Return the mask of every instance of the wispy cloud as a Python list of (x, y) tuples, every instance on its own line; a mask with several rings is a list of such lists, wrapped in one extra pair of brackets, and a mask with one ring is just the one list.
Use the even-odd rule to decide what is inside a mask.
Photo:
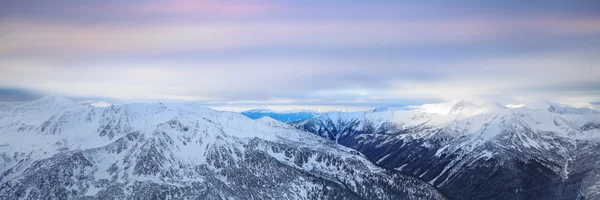
[(274, 46), (306, 46), (316, 48), (322, 47), (345, 46), (417, 45), (455, 43), (463, 42), (508, 39), (524, 34), (543, 36), (567, 36), (576, 37), (584, 35), (600, 34), (600, 19), (545, 19), (492, 21), (470, 19), (460, 20), (411, 21), (366, 20), (353, 22), (336, 20), (328, 21), (261, 21), (239, 22), (234, 21), (220, 22), (177, 23), (127, 26), (119, 25), (86, 25), (67, 23), (44, 23), (24, 21), (4, 21), (0, 29), (3, 34), (1, 38), (0, 52), (7, 54), (68, 54), (77, 56), (83, 54), (154, 52), (164, 52), (195, 49), (208, 50), (251, 48)]
[(137, 14), (153, 14), (184, 15), (196, 15), (200, 14), (223, 15), (245, 15), (266, 13), (273, 10), (275, 6), (266, 2), (238, 1), (199, 0), (199, 1), (190, 0), (171, 0), (167, 1), (158, 1), (145, 4), (137, 4), (130, 6), (120, 6), (112, 9), (122, 12), (127, 13), (127, 12)]

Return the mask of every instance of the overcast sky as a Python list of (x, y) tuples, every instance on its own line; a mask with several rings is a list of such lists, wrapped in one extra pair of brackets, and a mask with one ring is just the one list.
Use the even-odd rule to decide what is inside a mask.
[(367, 1), (347, 0), (323, 1), (179, 0), (131, 1), (109, 0), (56, 0), (52, 1), (4, 0), (0, 8), (0, 101), (25, 101), (44, 95), (59, 95), (79, 99), (97, 99), (127, 101), (191, 101), (228, 106), (308, 108), (323, 106), (350, 107), (396, 107), (453, 100), (492, 101), (503, 103), (519, 103), (539, 98), (577, 106), (588, 106), (600, 103), (600, 1), (515, 0), (495, 1), (464, 0), (460, 1)]

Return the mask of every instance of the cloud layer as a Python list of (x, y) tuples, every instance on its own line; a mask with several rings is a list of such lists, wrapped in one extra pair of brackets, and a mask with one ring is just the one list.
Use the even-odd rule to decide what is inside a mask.
[(600, 100), (600, 13), (595, 12), (600, 6), (596, 1), (504, 1), (500, 3), (484, 3), (477, 1), (415, 3), (411, 1), (342, 2), (338, 1), (319, 2), (307, 1), (292, 2), (250, 1), (89, 1), (84, 2), (63, 0), (43, 3), (23, 1), (8, 2), (0, 11), (0, 63), (0, 88), (17, 89), (24, 91), (84, 98), (88, 97), (127, 100), (172, 100), (195, 101), (225, 105), (263, 105), (398, 106), (456, 99), (489, 100), (511, 103), (543, 98), (577, 106), (590, 106)]

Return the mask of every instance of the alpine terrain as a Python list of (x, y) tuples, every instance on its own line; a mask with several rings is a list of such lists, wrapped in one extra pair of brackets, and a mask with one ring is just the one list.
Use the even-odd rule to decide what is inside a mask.
[[(267, 118), (256, 121), (236, 113), (216, 111), (192, 104), (178, 103), (149, 103), (116, 105), (101, 107), (79, 104), (63, 97), (47, 97), (24, 104), (0, 109), (0, 199), (238, 199), (445, 199), (434, 187), (418, 179), (404, 175), (397, 171), (380, 168), (373, 164), (360, 153), (314, 135), (275, 123)], [(589, 155), (571, 155), (571, 149), (565, 148), (561, 155), (570, 155), (571, 161), (549, 169), (558, 170), (568, 164), (567, 175), (558, 174), (560, 179), (567, 177), (585, 177), (574, 172), (585, 173), (586, 166), (578, 166), (571, 164)], [(591, 144), (587, 146), (577, 143), (578, 148), (595, 148)], [(437, 185), (446, 178), (438, 178)], [(389, 161), (388, 166), (398, 165)]]
[(498, 104), (477, 105), (464, 101), (455, 101), (441, 104), (428, 104), (409, 110), (392, 110), (380, 108), (365, 112), (330, 112), (299, 122), (291, 123), (294, 127), (310, 132), (361, 152), (378, 165), (415, 175), (437, 187), (451, 199), (600, 199), (600, 112), (587, 108), (574, 108), (544, 101), (540, 101), (518, 107), (509, 108)]

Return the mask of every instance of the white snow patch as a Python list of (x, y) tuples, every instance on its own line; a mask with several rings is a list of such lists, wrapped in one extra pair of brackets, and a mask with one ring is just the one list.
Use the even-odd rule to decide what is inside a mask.
[(98, 102), (91, 103), (90, 105), (94, 107), (108, 107), (112, 105), (111, 103), (106, 102), (102, 101), (98, 101)]

